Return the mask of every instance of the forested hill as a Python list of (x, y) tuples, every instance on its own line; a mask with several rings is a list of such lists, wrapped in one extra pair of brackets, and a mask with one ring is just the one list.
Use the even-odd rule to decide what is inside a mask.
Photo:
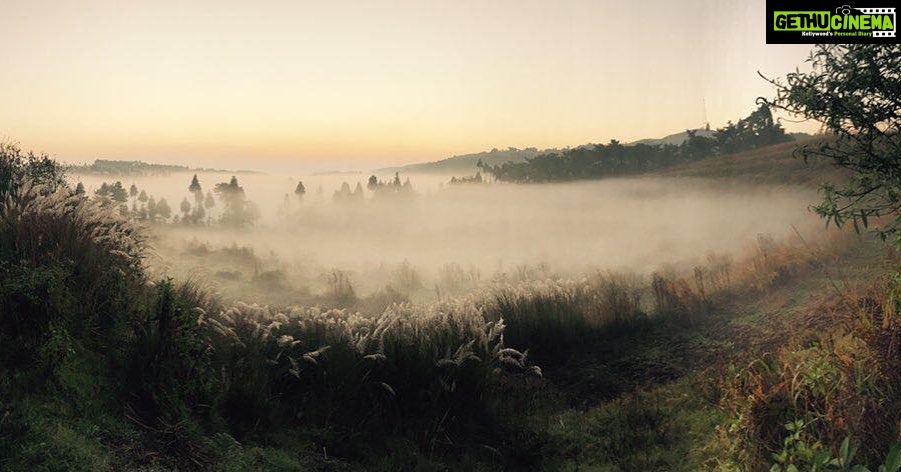
[(142, 161), (97, 159), (92, 164), (74, 165), (70, 165), (65, 168), (66, 171), (78, 174), (130, 175), (165, 175), (182, 172), (219, 172), (242, 173), (255, 173), (251, 171), (240, 170), (236, 171), (228, 171), (219, 169), (191, 168), (179, 165), (146, 163)]
[(374, 171), (381, 174), (421, 172), (426, 173), (457, 174), (456, 175), (475, 173), (479, 161), (491, 165), (498, 165), (508, 162), (520, 163), (544, 153), (554, 152), (558, 151), (554, 149), (539, 150), (535, 148), (518, 149), (511, 147), (505, 150), (493, 149), (489, 151), (455, 156), (437, 161), (412, 164), (401, 166), (378, 169)]
[(639, 174), (669, 167), (677, 164), (696, 161), (712, 156), (727, 155), (774, 144), (793, 140), (773, 118), (770, 109), (762, 104), (758, 109), (736, 123), (729, 122), (725, 127), (717, 129), (708, 137), (694, 130), (686, 131), (688, 138), (681, 144), (643, 144), (625, 145), (613, 139), (607, 144), (580, 147), (561, 151), (544, 153), (517, 163), (492, 164), (483, 161), (477, 165), (482, 173), (490, 174), (498, 181), (523, 183), (558, 182)]
[[(520, 163), (540, 155), (561, 152), (559, 149), (550, 149), (540, 150), (533, 147), (522, 149), (511, 147), (502, 150), (496, 148), (488, 151), (454, 156), (440, 160), (378, 169), (374, 172), (385, 174), (389, 174), (397, 172), (404, 173), (416, 172), (461, 175), (471, 174), (478, 170), (478, 162), (491, 166), (501, 165), (508, 162), (515, 163)], [(712, 137), (712, 131), (701, 128), (668, 135), (662, 138), (647, 138), (628, 144), (630, 145), (645, 144), (649, 145), (666, 144), (681, 144), (688, 139), (690, 133), (695, 133), (701, 137)], [(578, 145), (576, 149), (591, 148), (595, 144)]]

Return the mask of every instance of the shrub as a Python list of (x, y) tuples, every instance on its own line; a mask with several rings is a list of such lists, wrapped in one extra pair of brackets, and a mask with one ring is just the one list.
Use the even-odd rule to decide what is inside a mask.
[(7, 197), (16, 192), (27, 183), (44, 188), (46, 192), (50, 193), (65, 185), (64, 174), (58, 163), (51, 159), (46, 154), (38, 155), (30, 152), (24, 153), (17, 145), (10, 143), (0, 143), (0, 205), (3, 205)]

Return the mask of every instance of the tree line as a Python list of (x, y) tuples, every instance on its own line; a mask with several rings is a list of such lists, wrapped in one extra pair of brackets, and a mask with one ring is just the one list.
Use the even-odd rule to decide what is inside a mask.
[(726, 126), (715, 130), (710, 137), (699, 134), (697, 130), (686, 130), (688, 137), (681, 145), (667, 144), (652, 145), (641, 143), (627, 146), (614, 139), (607, 144), (584, 146), (539, 155), (524, 162), (508, 162), (498, 165), (489, 165), (480, 160), (477, 165), (482, 172), (492, 175), (498, 181), (525, 183), (555, 182), (598, 178), (637, 174), (717, 155), (724, 155), (793, 140), (774, 119), (768, 105), (763, 102), (753, 113), (735, 123), (728, 122)]
[[(259, 211), (255, 205), (247, 199), (243, 188), (234, 176), (227, 182), (217, 183), (212, 191), (204, 192), (196, 173), (188, 186), (191, 198), (185, 197), (179, 205), (180, 214), (174, 211), (165, 198), (156, 199), (133, 184), (127, 190), (119, 180), (111, 184), (104, 182), (94, 193), (95, 198), (103, 205), (117, 207), (122, 215), (140, 221), (195, 225), (212, 225), (214, 220), (210, 212), (218, 204), (214, 193), (219, 196), (218, 201), (222, 203), (222, 209), (216, 221), (224, 226), (239, 227), (252, 226), (259, 218)], [(79, 195), (85, 195), (84, 185), (79, 181), (74, 192)]]

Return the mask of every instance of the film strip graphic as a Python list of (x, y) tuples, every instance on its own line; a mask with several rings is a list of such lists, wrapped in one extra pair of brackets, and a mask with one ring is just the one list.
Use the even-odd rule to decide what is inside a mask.
[(893, 27), (892, 31), (873, 31), (873, 37), (896, 37), (897, 23), (897, 17), (895, 13), (896, 8), (856, 8), (854, 9), (866, 14), (888, 14), (892, 15), (893, 23)]

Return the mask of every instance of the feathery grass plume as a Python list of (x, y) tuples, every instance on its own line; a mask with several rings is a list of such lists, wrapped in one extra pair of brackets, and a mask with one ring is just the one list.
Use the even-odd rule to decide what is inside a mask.
[[(14, 344), (34, 354), (32, 346), (40, 341), (51, 323), (92, 344), (103, 343), (105, 338), (96, 334), (114, 331), (134, 308), (140, 297), (136, 295), (144, 284), (142, 262), (146, 240), (140, 229), (113, 211), (104, 209), (63, 187), (51, 191), (46, 187), (26, 182), (6, 196), (0, 206), (0, 300), (0, 330), (9, 342), (5, 345), (15, 352)], [(26, 352), (20, 352), (26, 357), (32, 356)]]
[(284, 312), (256, 305), (237, 304), (207, 319), (218, 364), (224, 374), (226, 415), (240, 434), (249, 432), (253, 425), (296, 421), (354, 430), (394, 428), (442, 415), (451, 415), (461, 422), (477, 422), (488, 384), (502, 371), (514, 375), (537, 375), (541, 372), (528, 363), (524, 354), (503, 345), (503, 322), (486, 322), (481, 310), (466, 301), (452, 301), (425, 307), (396, 303), (377, 316), (365, 316), (347, 311), (296, 307)]

